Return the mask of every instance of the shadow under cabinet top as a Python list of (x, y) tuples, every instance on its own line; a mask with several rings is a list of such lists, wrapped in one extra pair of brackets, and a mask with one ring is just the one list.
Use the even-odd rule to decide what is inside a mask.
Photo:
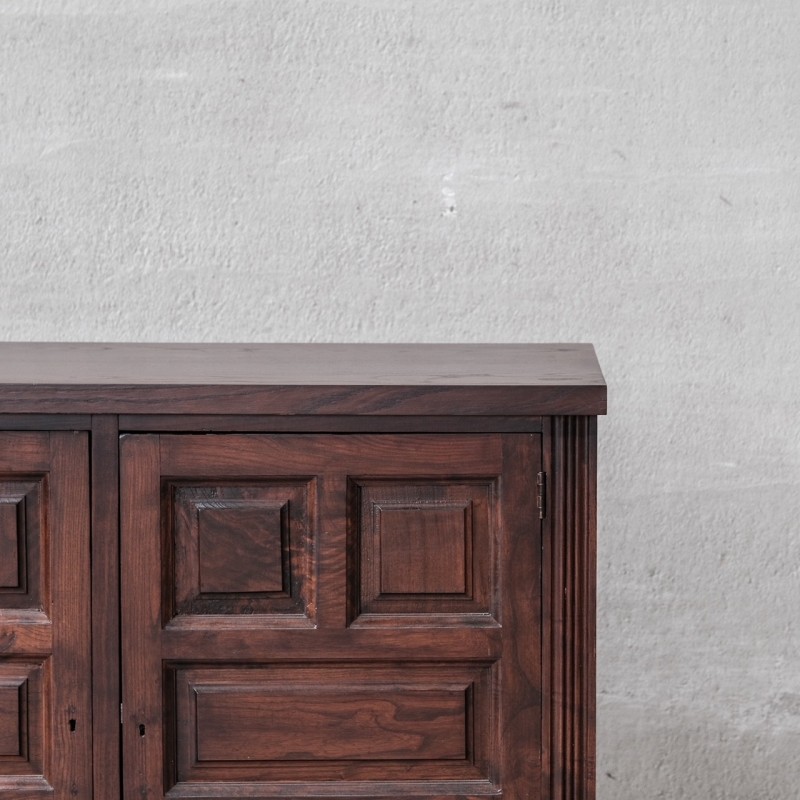
[(0, 413), (121, 414), (402, 415), (594, 415), (606, 413), (606, 386), (592, 344), (165, 344), (0, 342)]

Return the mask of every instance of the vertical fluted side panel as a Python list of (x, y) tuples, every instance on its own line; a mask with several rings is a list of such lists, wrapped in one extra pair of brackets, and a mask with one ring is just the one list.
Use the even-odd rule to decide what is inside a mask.
[(550, 800), (595, 800), (595, 715), (596, 515), (596, 417), (575, 417), (550, 417), (550, 426), (545, 426), (545, 466), (549, 482), (549, 507), (544, 523), (544, 551), (543, 574), (545, 640), (543, 657), (545, 666), (545, 711), (543, 715), (545, 751), (545, 796)]

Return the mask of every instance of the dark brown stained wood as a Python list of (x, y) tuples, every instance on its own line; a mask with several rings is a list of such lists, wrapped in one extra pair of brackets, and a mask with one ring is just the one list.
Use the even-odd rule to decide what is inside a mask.
[(347, 761), (357, 761), (361, 770), (370, 761), (374, 775), (382, 777), (399, 768), (410, 778), (440, 774), (444, 768), (457, 777), (470, 778), (476, 775), (475, 751), (485, 749), (486, 741), (472, 735), (471, 726), (483, 731), (486, 724), (475, 725), (474, 718), (487, 714), (491, 680), (486, 667), (454, 665), (389, 667), (354, 665), (343, 669), (332, 666), (314, 667), (297, 664), (280, 668), (219, 669), (197, 668), (176, 671), (179, 773), (180, 780), (214, 779), (223, 769), (225, 776), (256, 780), (268, 780), (273, 772), (293, 770), (298, 778), (337, 779)]
[(165, 619), (175, 619), (178, 624), (189, 615), (225, 614), (234, 615), (266, 614), (283, 615), (285, 620), (273, 619), (273, 624), (312, 624), (308, 614), (311, 603), (312, 567), (309, 516), (314, 486), (308, 479), (259, 481), (225, 478), (217, 481), (168, 481), (166, 488), (168, 534), (165, 544), (165, 571), (174, 577), (167, 582)]
[(26, 736), (28, 731), (27, 718), (27, 675), (10, 674), (0, 663), (0, 758), (9, 757), (19, 757), (24, 755), (27, 748)]
[(419, 782), (398, 780), (388, 780), (381, 783), (380, 794), (376, 794), (372, 782), (343, 780), (334, 782), (303, 783), (290, 787), (280, 782), (213, 782), (203, 783), (189, 782), (176, 785), (167, 793), (166, 798), (184, 800), (219, 800), (233, 796), (253, 800), (290, 797), (294, 800), (309, 798), (357, 798), (361, 800), (397, 800), (401, 798), (409, 800), (482, 800), (488, 797), (503, 798), (503, 792), (488, 780), (456, 780)]
[(549, 666), (544, 675), (545, 697), (549, 698), (543, 713), (543, 762), (546, 766), (545, 784), (549, 800), (594, 800), (595, 792), (596, 534), (596, 417), (554, 417), (545, 436), (545, 466), (551, 478), (548, 516), (544, 525), (543, 588), (545, 629), (551, 632), (546, 638), (543, 662)]
[(46, 479), (43, 474), (32, 479), (12, 480), (0, 480), (0, 539), (3, 554), (8, 556), (2, 572), (3, 578), (0, 582), (0, 607), (25, 609), (29, 612), (36, 609), (49, 610), (49, 588), (46, 582), (46, 569), (42, 559), (47, 547), (46, 511), (43, 495), (46, 491)]
[(501, 555), (500, 571), (504, 585), (517, 587), (516, 601), (502, 604), (499, 617), (505, 633), (504, 655), (496, 667), (500, 684), (503, 688), (500, 701), (499, 750), (506, 754), (499, 776), (492, 776), (502, 784), (506, 799), (548, 797), (541, 791), (543, 766), (540, 760), (541, 742), (542, 685), (541, 584), (542, 527), (538, 518), (533, 484), (537, 472), (542, 468), (541, 437), (530, 434), (503, 437), (504, 468), (498, 528), (503, 534), (498, 546)]
[(325, 690), (319, 687), (306, 693), (276, 692), (270, 695), (243, 690), (234, 695), (205, 688), (195, 688), (198, 719), (198, 761), (281, 760), (335, 760), (444, 759), (465, 758), (466, 708), (464, 690), (414, 692), (388, 689), (380, 692), (334, 685)]
[(591, 345), (572, 344), (382, 345), (371, 344), (169, 345), (8, 343), (0, 345), (0, 413), (121, 414), (149, 413), (157, 405), (168, 406), (171, 413), (406, 415), (448, 414), (457, 406), (461, 415), (597, 414), (605, 412), (605, 384)]
[[(255, 436), (257, 435), (196, 435), (159, 436), (163, 473), (176, 478), (211, 478), (210, 471), (221, 477), (282, 478), (327, 473), (366, 478), (377, 474), (382, 479), (394, 477), (480, 476), (488, 464), (500, 464), (502, 456), (502, 436), (436, 435), (419, 434), (397, 435), (361, 435), (337, 436), (293, 434)], [(272, 473), (265, 476), (265, 464), (271, 465)], [(398, 457), (398, 444), (402, 444), (402, 458)]]
[(51, 654), (53, 645), (52, 624), (43, 612), (30, 611), (8, 612), (4, 610), (0, 615), (0, 657), (39, 656), (47, 657)]
[(17, 573), (15, 583), (0, 590), (0, 798), (69, 798), (88, 800), (92, 797), (91, 754), (91, 679), (89, 579), (89, 490), (88, 437), (83, 433), (0, 433), (0, 495), (13, 505), (17, 544)]
[(38, 781), (41, 786), (45, 786), (46, 782), (42, 775), (45, 771), (44, 754), (46, 747), (46, 725), (44, 703), (44, 668), (42, 664), (11, 661), (0, 661), (0, 786), (5, 781), (3, 776), (7, 776), (13, 786), (13, 778)]
[[(457, 797), (495, 794), (500, 785), (511, 799), (527, 797), (540, 780), (539, 610), (529, 595), (536, 592), (541, 544), (535, 502), (535, 474), (542, 467), (538, 434), (234, 435), (129, 435), (122, 437), (122, 524), (123, 612), (126, 788), (132, 795), (205, 796), (211, 797), (314, 796), (327, 786), (330, 796), (351, 797), (354, 781), (372, 786), (372, 795), (388, 797)], [(170, 552), (192, 559), (190, 549), (168, 547), (173, 487), (226, 487), (234, 493), (248, 487), (299, 485), (313, 486), (308, 517), (313, 585), (308, 612), (316, 628), (282, 627), (277, 613), (169, 614), (162, 600), (176, 571)], [(403, 547), (388, 545), (386, 567), (376, 573), (403, 592), (386, 596), (415, 605), (370, 614), (382, 624), (358, 626), (348, 599), (359, 596), (362, 527), (360, 494), (411, 518), (393, 526), (388, 538), (409, 535), (437, 567), (417, 584), (402, 563)], [(220, 522), (222, 541), (251, 541), (252, 518)], [(244, 586), (255, 578), (246, 570), (228, 569), (225, 590), (241, 575)], [(452, 572), (454, 536), (462, 557)], [(503, 582), (500, 577), (517, 571), (516, 582)]]
[(53, 603), (53, 668), (52, 715), (48, 738), (50, 744), (53, 774), (57, 776), (56, 793), (74, 800), (89, 800), (93, 797), (92, 774), (92, 730), (91, 683), (87, 678), (91, 673), (91, 620), (89, 464), (89, 442), (87, 433), (50, 433), (52, 469), (49, 482), (50, 496), (50, 517), (53, 528), (50, 568)]
[(28, 431), (87, 430), (91, 428), (91, 415), (47, 414), (0, 414), (0, 431)]
[(16, 589), (20, 587), (22, 576), (20, 572), (20, 533), (24, 535), (25, 527), (23, 498), (17, 496), (4, 493), (0, 486), (0, 553), (3, 557), (0, 561), (0, 592), (4, 589)]
[[(442, 800), (595, 800), (595, 710), (596, 414), (605, 412), (606, 387), (590, 345), (63, 345), (0, 343), (0, 800), (73, 800), (331, 798)], [(538, 520), (536, 473), (546, 470), (545, 520)]]
[(298, 433), (504, 433), (523, 432), (542, 433), (542, 419), (537, 416), (494, 417), (478, 416), (391, 416), (303, 415), (281, 416), (250, 415), (246, 416), (204, 415), (123, 415), (119, 417), (121, 432), (183, 432)]
[(284, 563), (289, 559), (284, 557), (288, 546), (288, 531), (287, 506), (250, 504), (234, 505), (222, 503), (219, 507), (198, 508), (199, 556), (199, 587), (201, 593), (272, 593), (284, 591)]
[[(122, 653), (123, 745), (123, 795), (124, 799), (163, 797), (165, 763), (163, 750), (164, 736), (161, 687), (162, 665), (159, 645), (162, 612), (161, 571), (161, 476), (158, 436), (123, 436), (120, 441), (120, 483), (121, 583), (122, 611), (121, 615)], [(144, 586), (139, 582), (147, 574), (154, 580)], [(146, 529), (155, 535), (139, 536)]]
[(119, 492), (118, 435), (117, 418), (113, 416), (98, 416), (91, 419), (92, 523), (92, 619), (93, 767), (95, 798), (116, 798), (120, 791), (120, 660), (119, 615)]
[(472, 520), (469, 505), (462, 504), (428, 508), (416, 505), (381, 507), (377, 510), (380, 548), (380, 594), (443, 594), (465, 595), (472, 576), (467, 577), (467, 555), (472, 541)]
[[(202, 651), (204, 661), (217, 662), (248, 660), (256, 653), (269, 653), (269, 659), (275, 663), (315, 660), (324, 651), (326, 658), (339, 662), (367, 661), (378, 649), (388, 660), (419, 661), (434, 661), (446, 651), (448, 659), (463, 661), (497, 660), (502, 655), (503, 635), (498, 625), (477, 624), (473, 616), (453, 614), (443, 619), (436, 618), (435, 637), (431, 631), (430, 615), (404, 615), (400, 618), (389, 615), (382, 629), (376, 630), (362, 626), (345, 629), (285, 630), (281, 624), (268, 617), (265, 622), (273, 627), (269, 628), (247, 616), (216, 618), (212, 629), (203, 619), (186, 618), (180, 625), (170, 624), (164, 635), (161, 651), (165, 660), (186, 661), (191, 653)], [(399, 639), (394, 630), (401, 625), (406, 628)]]
[(458, 612), (484, 616), (487, 624), (492, 621), (496, 561), (491, 522), (495, 513), (497, 487), (495, 481), (476, 480), (462, 483), (452, 480), (409, 481), (404, 479), (374, 481), (355, 479), (350, 484), (357, 523), (351, 530), (351, 552), (358, 551), (357, 565), (350, 568), (360, 588), (355, 601), (354, 624), (367, 624), (380, 615), (430, 615), (429, 624), (442, 624), (442, 615)]
[(29, 432), (1, 432), (0, 437), (0, 473), (12, 480), (20, 480), (26, 477), (26, 473), (46, 473), (50, 467), (50, 458), (49, 449), (45, 444), (48, 440), (46, 434)]

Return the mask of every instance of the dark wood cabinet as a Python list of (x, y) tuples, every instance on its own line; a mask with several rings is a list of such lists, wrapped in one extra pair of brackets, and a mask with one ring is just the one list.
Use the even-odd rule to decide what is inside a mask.
[(605, 413), (605, 385), (590, 345), (66, 345), (0, 344), (0, 799), (355, 798), (590, 800), (594, 795), (594, 646), (596, 414)]

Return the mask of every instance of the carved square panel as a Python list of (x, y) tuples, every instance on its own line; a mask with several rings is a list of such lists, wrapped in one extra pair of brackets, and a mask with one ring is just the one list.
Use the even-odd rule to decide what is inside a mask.
[(280, 593), (285, 591), (284, 572), (288, 540), (288, 505), (271, 505), (253, 500), (228, 500), (206, 505), (197, 505), (198, 517), (200, 594), (249, 593)]
[(44, 688), (41, 664), (0, 663), (0, 775), (36, 775), (42, 772), (42, 751), (44, 734), (43, 713), (44, 699), (42, 695)]
[(167, 487), (171, 511), (168, 521), (168, 567), (172, 578), (168, 580), (167, 617), (199, 615), (305, 614), (310, 602), (310, 527), (308, 482), (265, 481), (257, 483), (172, 483)]
[(390, 505), (385, 507), (376, 503), (373, 509), (380, 549), (380, 595), (397, 594), (447, 594), (466, 595), (471, 576), (466, 574), (466, 557), (471, 545), (472, 523), (470, 502), (453, 505)]
[[(350, 521), (351, 553), (356, 556), (351, 575), (351, 596), (355, 615), (420, 615), (429, 622), (431, 615), (491, 614), (494, 573), (494, 485), (492, 481), (458, 482), (391, 479), (378, 481), (351, 481), (351, 491), (355, 496), (350, 506), (354, 513)], [(413, 623), (416, 619), (405, 617), (404, 624)]]
[(46, 533), (43, 503), (43, 480), (0, 481), (0, 579), (0, 609), (20, 609), (45, 610), (46, 600), (42, 566)]

